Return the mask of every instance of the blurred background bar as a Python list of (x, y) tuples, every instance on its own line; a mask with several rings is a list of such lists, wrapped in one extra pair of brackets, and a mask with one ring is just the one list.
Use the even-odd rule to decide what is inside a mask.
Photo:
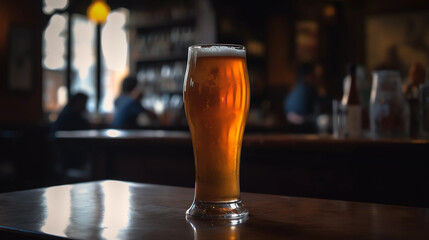
[[(429, 207), (428, 185), (429, 111), (429, 2), (424, 0), (336, 0), (270, 1), (216, 0), (23, 0), (19, 1), (0, 1), (0, 192), (105, 178), (193, 187), (194, 181), (192, 148), (183, 107), (183, 87), (188, 47), (195, 44), (227, 43), (244, 45), (246, 49), (251, 91), (251, 102), (242, 154), (242, 185), (244, 191), (410, 205)], [(142, 112), (134, 114), (133, 125), (119, 125), (119, 99), (125, 95), (132, 95)], [(124, 91), (127, 76), (135, 80), (132, 91)]]

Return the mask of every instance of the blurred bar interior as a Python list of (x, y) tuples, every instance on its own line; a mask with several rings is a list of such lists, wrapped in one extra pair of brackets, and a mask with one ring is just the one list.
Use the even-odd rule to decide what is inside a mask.
[[(182, 89), (187, 57), (187, 47), (194, 44), (231, 43), (245, 45), (247, 52), (247, 60), (251, 86), (251, 103), (245, 135), (253, 138), (245, 139), (242, 156), (242, 187), (244, 191), (412, 205), (429, 207), (429, 195), (426, 190), (429, 184), (427, 156), (429, 127), (429, 2), (424, 0), (395, 1), (389, 0), (286, 1), (164, 0), (153, 1), (141, 0), (22, 0), (0, 2), (0, 191), (10, 191), (107, 177), (116, 179), (193, 187), (193, 155), (183, 108)], [(399, 74), (400, 102), (389, 109), (401, 109), (400, 113), (386, 115), (381, 121), (387, 133), (379, 139), (371, 119), (371, 104), (375, 104), (374, 75), (375, 70), (389, 70)], [(141, 105), (156, 117), (141, 113), (131, 131), (111, 130), (115, 107), (114, 102), (121, 92), (122, 79), (130, 75), (135, 76), (142, 91)], [(86, 116), (90, 125), (88, 137), (64, 133), (58, 142), (52, 130), (59, 115), (73, 95), (80, 92), (87, 94)], [(348, 72), (346, 66), (354, 65), (360, 109), (359, 138), (353, 139), (342, 133), (347, 113)], [(95, 23), (88, 18), (90, 5), (94, 2), (103, 2), (109, 5), (106, 21)], [(125, 142), (108, 142), (105, 138), (121, 136)], [(182, 135), (168, 135), (184, 131), (186, 140)]]

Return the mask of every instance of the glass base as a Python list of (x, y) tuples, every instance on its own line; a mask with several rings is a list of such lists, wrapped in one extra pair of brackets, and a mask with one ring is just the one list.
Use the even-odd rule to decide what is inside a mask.
[(206, 219), (243, 219), (248, 217), (249, 213), (240, 200), (231, 202), (206, 202), (195, 200), (192, 204), (190, 208), (186, 211), (186, 215), (193, 218)]

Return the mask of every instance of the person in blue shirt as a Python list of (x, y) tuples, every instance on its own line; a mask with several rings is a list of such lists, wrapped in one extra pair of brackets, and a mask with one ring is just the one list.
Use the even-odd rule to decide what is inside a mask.
[(138, 122), (138, 118), (141, 113), (147, 113), (150, 119), (156, 119), (157, 117), (153, 112), (149, 111), (142, 106), (140, 102), (142, 97), (142, 92), (138, 85), (137, 79), (133, 76), (129, 76), (123, 79), (121, 89), (121, 93), (119, 97), (115, 100), (114, 104), (115, 108), (113, 120), (111, 126), (118, 129), (130, 129), (139, 128)]
[(296, 84), (290, 93), (285, 97), (284, 104), (285, 117), (291, 131), (303, 133), (311, 133), (316, 131), (315, 121), (318, 109), (322, 100), (318, 90), (315, 68), (315, 64), (311, 63), (304, 63), (299, 66), (297, 76), (297, 80)]

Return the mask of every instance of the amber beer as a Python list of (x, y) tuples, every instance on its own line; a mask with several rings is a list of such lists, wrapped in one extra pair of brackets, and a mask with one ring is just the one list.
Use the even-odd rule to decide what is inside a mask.
[(185, 110), (192, 138), (196, 173), (195, 194), (194, 202), (219, 203), (228, 203), (240, 201), (239, 171), (242, 140), (249, 108), (249, 84), (245, 51), (244, 47), (232, 45), (214, 45), (206, 46), (193, 46), (189, 48), (188, 62), (184, 85), (184, 100)]

